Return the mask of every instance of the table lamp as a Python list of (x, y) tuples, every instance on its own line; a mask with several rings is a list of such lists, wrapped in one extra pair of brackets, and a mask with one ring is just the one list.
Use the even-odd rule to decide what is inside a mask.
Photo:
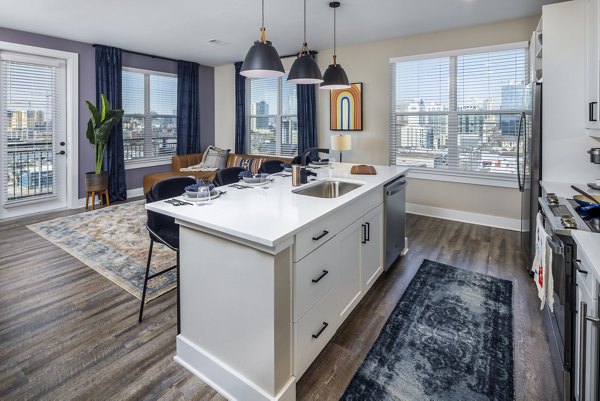
[(342, 162), (342, 152), (345, 151), (351, 150), (351, 135), (332, 135), (331, 138), (331, 150), (335, 150), (340, 152), (340, 162)]

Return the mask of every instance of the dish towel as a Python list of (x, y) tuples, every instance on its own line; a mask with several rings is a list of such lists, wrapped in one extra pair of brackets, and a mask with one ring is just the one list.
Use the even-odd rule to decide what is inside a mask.
[(538, 296), (541, 301), (540, 310), (547, 303), (552, 313), (553, 311), (553, 288), (552, 265), (552, 250), (548, 243), (551, 239), (544, 227), (544, 221), (542, 213), (538, 212), (536, 219), (536, 229), (535, 256), (533, 261), (532, 270), (534, 274), (534, 279), (538, 292)]

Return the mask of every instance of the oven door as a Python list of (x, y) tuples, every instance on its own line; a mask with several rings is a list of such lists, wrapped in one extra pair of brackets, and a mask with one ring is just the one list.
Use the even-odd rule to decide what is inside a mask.
[(565, 313), (567, 304), (566, 299), (566, 276), (565, 265), (564, 244), (557, 237), (547, 240), (552, 252), (552, 265), (553, 287), (553, 313), (548, 309), (552, 321), (552, 325), (556, 336), (561, 363), (564, 367), (566, 365), (565, 360), (565, 346), (564, 348), (566, 334), (565, 329)]

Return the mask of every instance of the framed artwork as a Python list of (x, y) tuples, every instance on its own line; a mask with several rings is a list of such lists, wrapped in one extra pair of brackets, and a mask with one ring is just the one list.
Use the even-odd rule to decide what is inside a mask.
[(363, 127), (362, 114), (362, 83), (352, 83), (351, 88), (334, 90), (330, 90), (330, 130), (335, 131), (362, 131)]

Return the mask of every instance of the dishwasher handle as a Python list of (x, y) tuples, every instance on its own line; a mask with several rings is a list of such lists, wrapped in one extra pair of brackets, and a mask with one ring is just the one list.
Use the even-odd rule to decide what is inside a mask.
[(407, 182), (404, 178), (400, 178), (395, 181), (385, 186), (386, 194), (387, 196), (391, 196), (401, 191), (406, 187), (407, 183)]

